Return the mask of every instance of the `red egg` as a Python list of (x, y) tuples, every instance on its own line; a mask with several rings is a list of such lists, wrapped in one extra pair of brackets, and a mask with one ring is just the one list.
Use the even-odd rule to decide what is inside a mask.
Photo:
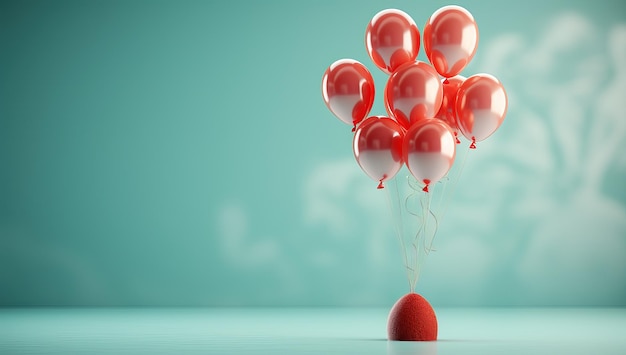
[(409, 293), (398, 300), (393, 307), (390, 312), (388, 320), (388, 340), (411, 341), (433, 341), (437, 340), (438, 326), (436, 315), (432, 307), (426, 299), (420, 295), (415, 293)]

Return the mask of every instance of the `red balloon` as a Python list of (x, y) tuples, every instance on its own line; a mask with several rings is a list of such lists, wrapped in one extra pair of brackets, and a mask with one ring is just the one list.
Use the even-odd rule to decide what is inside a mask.
[(322, 94), (324, 101), (331, 112), (342, 121), (354, 127), (366, 117), (370, 111), (373, 105), (375, 93), (375, 87), (373, 78), (371, 74), (365, 66), (359, 62), (351, 59), (342, 59), (335, 62), (327, 68), (323, 76), (322, 83)]
[(427, 63), (418, 61), (413, 63), (406, 64), (402, 66), (390, 76), (385, 89), (384, 98), (387, 111), (394, 118), (406, 129), (416, 122), (428, 118), (433, 118), (440, 108), (442, 101), (443, 93), (442, 84), (436, 71)]
[(420, 43), (420, 33), (413, 19), (403, 11), (395, 9), (388, 9), (379, 12), (375, 15), (367, 26), (365, 39), (366, 43), (366, 48), (371, 59), (381, 70), (388, 74), (392, 73), (400, 66), (405, 63), (415, 61), (418, 54)]
[(403, 163), (402, 156), (402, 147), (404, 135), (404, 129), (395, 121), (389, 118), (380, 116), (372, 116), (363, 121), (356, 130), (353, 142), (353, 148), (355, 157), (358, 163), (365, 173), (373, 179), (379, 182), (378, 189), (384, 188), (383, 182), (393, 178), (401, 168)]
[[(460, 86), (465, 80), (465, 77), (458, 75), (443, 81), (443, 98), (440, 110), (435, 116), (435, 117), (440, 119), (447, 123), (453, 130), (456, 138), (458, 129), (456, 113), (455, 108), (457, 93)], [(457, 144), (461, 142), (457, 138), (456, 140)]]
[(424, 48), (428, 58), (439, 74), (447, 78), (457, 75), (463, 70), (473, 57), (476, 51), (479, 37), (477, 24), (470, 12), (459, 6), (452, 5), (443, 7), (436, 11), (429, 19), (424, 28)]
[(426, 119), (415, 124), (406, 132), (403, 146), (404, 160), (409, 170), (416, 179), (425, 184), (423, 191), (428, 192), (429, 184), (436, 182), (446, 175), (454, 161), (456, 150), (456, 145), (454, 135), (452, 129), (443, 121), (436, 119)]
[(475, 142), (484, 140), (496, 131), (504, 120), (507, 111), (508, 101), (505, 90), (501, 82), (493, 76), (488, 74), (478, 74), (467, 78), (459, 88), (455, 107), (458, 120), (458, 128), (466, 138), (472, 141), (470, 148), (475, 148)]

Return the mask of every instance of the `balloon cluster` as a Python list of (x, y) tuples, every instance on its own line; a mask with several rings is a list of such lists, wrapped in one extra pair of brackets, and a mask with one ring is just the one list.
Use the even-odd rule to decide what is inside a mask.
[(374, 80), (366, 67), (354, 59), (341, 59), (330, 65), (324, 74), (322, 82), (322, 96), (329, 110), (342, 121), (352, 126), (354, 134), (353, 147), (355, 158), (367, 175), (378, 182), (378, 188), (384, 188), (383, 182), (393, 178), (405, 163), (412, 175), (423, 184), (423, 192), (429, 192), (428, 187), (446, 175), (454, 162), (459, 132), (471, 142), (470, 148), (476, 148), (476, 143), (489, 137), (501, 125), (507, 110), (507, 95), (499, 79), (487, 74), (477, 74), (466, 78), (459, 75), (476, 53), (479, 38), (477, 25), (472, 15), (464, 8), (457, 6), (444, 6), (431, 15), (423, 28), (423, 45), (430, 64), (417, 60), (420, 44), (420, 32), (414, 20), (402, 10), (386, 9), (376, 14), (367, 26), (365, 40), (367, 51), (374, 64), (389, 76), (384, 92), (384, 102), (388, 116), (368, 116), (373, 105), (375, 94)]

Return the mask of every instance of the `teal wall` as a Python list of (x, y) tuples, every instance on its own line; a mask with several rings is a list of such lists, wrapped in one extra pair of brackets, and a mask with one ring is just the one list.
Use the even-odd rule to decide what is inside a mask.
[[(0, 305), (390, 305), (408, 289), (384, 196), (353, 160), (350, 130), (327, 111), (320, 94), (321, 75), (333, 60), (351, 56), (372, 70), (379, 94), (387, 77), (371, 63), (364, 48), (364, 30), (370, 18), (382, 8), (397, 7), (412, 15), (421, 30), (430, 13), (448, 3), (441, 1), (134, 1), (0, 1)], [(626, 305), (626, 115), (622, 107), (626, 94), (626, 3), (622, 1), (460, 1), (476, 18), (481, 33), (478, 53), (463, 75), (486, 71), (500, 77), (509, 93), (510, 109), (502, 128), (470, 155), (436, 240), (437, 251), (427, 257), (417, 289), (436, 305)], [(384, 114), (382, 95), (378, 95), (372, 114)]]

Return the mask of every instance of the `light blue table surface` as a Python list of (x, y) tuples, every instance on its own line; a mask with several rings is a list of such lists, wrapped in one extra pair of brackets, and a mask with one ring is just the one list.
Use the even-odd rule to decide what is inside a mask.
[(392, 342), (386, 340), (387, 308), (275, 308), (267, 309), (245, 308), (52, 308), (0, 309), (0, 354), (62, 354), (95, 353), (136, 354), (155, 353), (247, 354), (252, 353), (275, 354), (626, 354), (626, 309), (590, 308), (448, 308), (436, 309), (439, 321), (439, 342)]

